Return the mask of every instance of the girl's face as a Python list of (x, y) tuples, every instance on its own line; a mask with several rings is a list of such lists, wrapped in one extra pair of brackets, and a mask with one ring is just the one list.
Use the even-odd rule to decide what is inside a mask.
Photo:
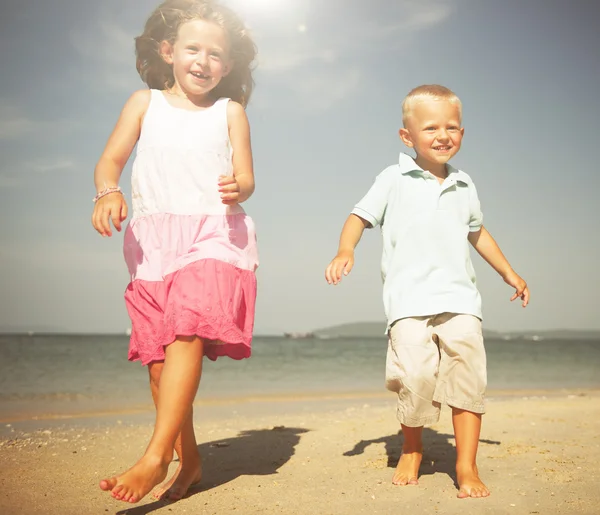
[(225, 76), (230, 72), (232, 65), (229, 56), (229, 44), (227, 36), (224, 30), (214, 23), (199, 19), (184, 23), (179, 29), (176, 42), (172, 45), (165, 41), (161, 47), (163, 57), (168, 64), (172, 64), (175, 81), (175, 88), (179, 88), (184, 94), (197, 97), (204, 96), (214, 89)]

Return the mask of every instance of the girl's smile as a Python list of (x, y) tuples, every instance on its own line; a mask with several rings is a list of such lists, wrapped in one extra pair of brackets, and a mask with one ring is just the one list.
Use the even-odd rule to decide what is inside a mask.
[(232, 66), (229, 57), (229, 43), (227, 35), (223, 29), (214, 23), (199, 18), (185, 23), (179, 29), (176, 42), (172, 45), (166, 41), (162, 45), (163, 57), (168, 64), (172, 65), (175, 82), (173, 90), (191, 98), (203, 97), (215, 88), (229, 72)]

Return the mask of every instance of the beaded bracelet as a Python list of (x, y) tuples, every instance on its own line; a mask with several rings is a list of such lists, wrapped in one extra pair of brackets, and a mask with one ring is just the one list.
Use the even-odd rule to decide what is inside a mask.
[(109, 194), (117, 192), (122, 194), (122, 191), (120, 187), (116, 186), (117, 187), (108, 187), (101, 191), (97, 193), (97, 195), (93, 198), (93, 202), (95, 203), (101, 198)]

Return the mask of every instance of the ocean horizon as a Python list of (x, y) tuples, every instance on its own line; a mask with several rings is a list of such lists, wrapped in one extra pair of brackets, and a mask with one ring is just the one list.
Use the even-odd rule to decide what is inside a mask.
[[(84, 413), (151, 409), (152, 403), (149, 391), (147, 370), (137, 362), (127, 361), (128, 339), (127, 335), (36, 334), (22, 335), (0, 335), (0, 420), (6, 422), (69, 416)], [(224, 357), (212, 362), (205, 360), (203, 375), (197, 398), (207, 402), (255, 397), (339, 395), (362, 393), (371, 395), (385, 394), (384, 377), (387, 339), (383, 335), (379, 337), (333, 338), (287, 338), (280, 336), (255, 336), (253, 343), (253, 356), (249, 359), (237, 361)], [(486, 344), (488, 363), (488, 390), (502, 392), (600, 388), (600, 340), (584, 339), (505, 340), (488, 338)]]

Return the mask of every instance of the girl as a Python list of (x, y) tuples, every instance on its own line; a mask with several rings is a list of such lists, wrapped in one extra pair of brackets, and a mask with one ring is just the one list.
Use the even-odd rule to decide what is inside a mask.
[(132, 278), (124, 296), (132, 325), (129, 358), (148, 366), (151, 388), (157, 412), (153, 435), (144, 456), (125, 473), (100, 482), (101, 489), (111, 492), (114, 498), (133, 503), (142, 499), (153, 487), (165, 479), (174, 448), (181, 460), (175, 476), (155, 492), (155, 496), (178, 500), (201, 478), (201, 464), (194, 435), (192, 405), (200, 380), (203, 356), (215, 361), (220, 355), (238, 359), (250, 357), (256, 290), (257, 247), (253, 222), (239, 205), (255, 191), (249, 127), (245, 109), (253, 88), (251, 69), (256, 53), (254, 43), (237, 15), (212, 0), (166, 0), (152, 13), (141, 36), (136, 39), (137, 70), (150, 89), (135, 92), (126, 104), (95, 170), (96, 197), (92, 223), (101, 236), (111, 236), (110, 219), (118, 232), (127, 215), (127, 206), (118, 184), (122, 170), (137, 143), (132, 179), (133, 216), (124, 236), (124, 255)]

